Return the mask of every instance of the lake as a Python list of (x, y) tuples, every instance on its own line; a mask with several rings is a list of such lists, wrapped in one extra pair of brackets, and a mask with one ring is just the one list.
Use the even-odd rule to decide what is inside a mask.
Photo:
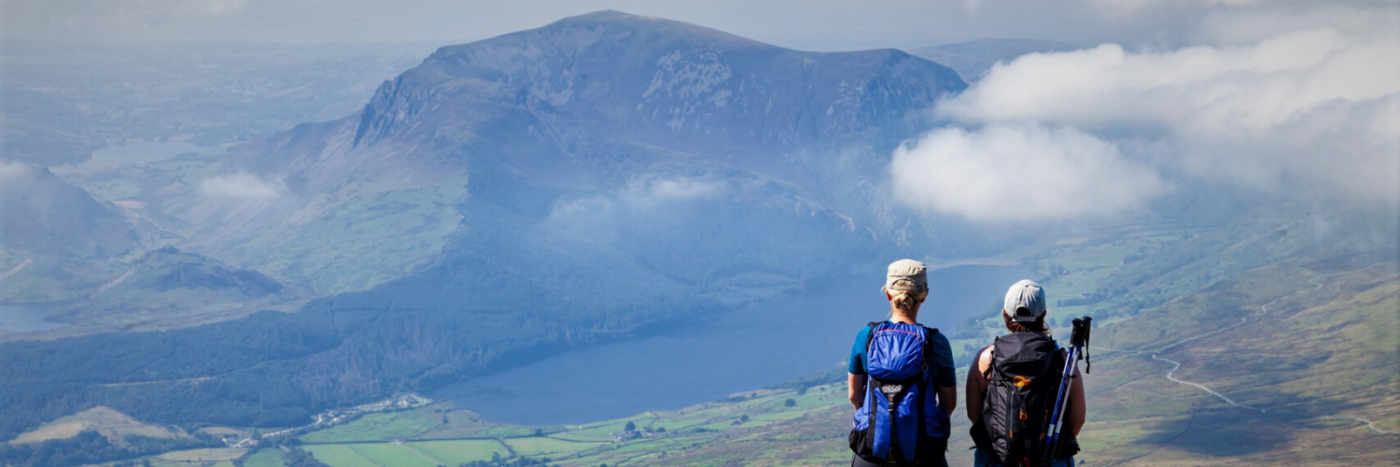
[[(530, 425), (578, 424), (627, 416), (651, 410), (672, 410), (795, 379), (811, 373), (845, 365), (856, 333), (868, 322), (882, 320), (888, 316), (888, 304), (879, 290), (884, 277), (877, 276), (868, 280), (809, 285), (807, 294), (745, 307), (697, 321), (673, 332), (569, 351), (512, 369), (448, 385), (433, 392), (430, 397), (456, 402), (457, 407), (472, 410), (495, 422)], [(1032, 275), (1020, 266), (961, 266), (929, 272), (930, 294), (920, 312), (919, 322), (951, 334), (956, 323), (971, 315), (995, 313), (1008, 286)]]
[(143, 164), (170, 159), (184, 153), (202, 153), (212, 151), (219, 148), (199, 146), (186, 142), (152, 142), (148, 143), (135, 143), (123, 145), (104, 147), (93, 151), (90, 159), (83, 163), (83, 167), (112, 167), (131, 164)]

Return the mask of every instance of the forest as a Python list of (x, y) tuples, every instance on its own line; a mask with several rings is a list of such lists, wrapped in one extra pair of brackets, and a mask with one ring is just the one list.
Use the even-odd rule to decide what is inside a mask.
[(238, 320), (168, 331), (113, 333), (64, 339), (0, 344), (0, 439), (8, 439), (58, 417), (103, 405), (141, 420), (193, 429), (209, 425), (285, 427), (310, 423), (310, 415), (326, 409), (361, 404), (399, 391), (422, 391), (455, 378), (547, 354), (564, 347), (582, 345), (645, 330), (645, 326), (680, 317), (687, 308), (681, 303), (665, 308), (666, 314), (574, 313), (571, 318), (543, 320), (517, 313), (462, 313), (445, 304), (419, 309), (363, 306), (368, 302), (343, 299), (314, 302), (298, 313), (260, 312)]
[(129, 435), (124, 436), (122, 445), (115, 445), (97, 431), (87, 430), (70, 438), (49, 440), (37, 443), (23, 444), (0, 444), (0, 465), (15, 467), (64, 467), (131, 459), (147, 455), (185, 449), (222, 446), (222, 442), (207, 435), (199, 435), (194, 438), (182, 438), (174, 439)]

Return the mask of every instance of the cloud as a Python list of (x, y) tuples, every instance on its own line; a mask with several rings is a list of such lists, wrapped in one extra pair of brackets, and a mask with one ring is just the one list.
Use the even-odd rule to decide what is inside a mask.
[(1333, 101), (1364, 102), (1400, 93), (1400, 49), (1400, 37), (1390, 33), (1364, 38), (1333, 29), (1314, 29), (1277, 36), (1248, 47), (1192, 47), (1164, 53), (1130, 53), (1114, 43), (1074, 52), (1029, 55), (1004, 65), (995, 66), (980, 83), (942, 108), (945, 114), (961, 121), (981, 122), (1030, 120), (1098, 127), (1118, 127), (1125, 123), (1160, 127), (1185, 136), (1238, 139), (1264, 139), (1274, 135), (1274, 131)]
[(19, 162), (14, 162), (6, 160), (0, 159), (0, 180), (26, 178), (30, 177), (34, 170), (32, 166)]
[(891, 172), (896, 192), (915, 207), (956, 215), (979, 222), (1030, 222), (1107, 214), (1130, 208), (1167, 190), (1169, 186), (1149, 166), (1125, 159), (1116, 145), (1071, 127), (1048, 127), (1034, 124), (1018, 125), (995, 124), (971, 131), (955, 127), (939, 129), (924, 135), (916, 144), (903, 146), (894, 153)]
[(618, 197), (624, 201), (631, 207), (639, 209), (647, 209), (670, 203), (689, 200), (712, 198), (723, 193), (724, 187), (723, 183), (697, 178), (679, 177), (669, 178), (648, 178), (633, 180)]
[(205, 196), (246, 200), (265, 200), (278, 197), (280, 192), (274, 184), (267, 182), (252, 174), (239, 173), (212, 177), (200, 183), (198, 191)]
[(633, 179), (612, 193), (575, 198), (563, 198), (556, 201), (541, 225), (541, 232), (553, 235), (563, 233), (570, 237), (595, 241), (608, 241), (616, 238), (620, 227), (639, 219), (657, 220), (657, 216), (676, 212), (679, 203), (712, 198), (722, 195), (726, 189), (722, 182), (697, 177), (652, 175)]
[[(964, 173), (966, 179), (989, 181), (1008, 154), (988, 140), (990, 132), (1022, 142), (1057, 144), (1064, 150), (1090, 138), (1118, 148), (1081, 159), (1082, 170), (1127, 171), (1141, 178), (1146, 167), (1130, 160), (1151, 160), (1161, 179), (1179, 177), (1239, 183), (1265, 189), (1296, 188), (1318, 190), (1354, 201), (1400, 203), (1400, 59), (1400, 31), (1395, 8), (1373, 9), (1326, 8), (1307, 20), (1305, 13), (1261, 11), (1254, 15), (1230, 11), (1227, 16), (1246, 26), (1244, 32), (1224, 33), (1221, 20), (1203, 20), (1200, 36), (1222, 42), (1164, 51), (1132, 51), (1114, 43), (1077, 51), (1028, 55), (993, 67), (981, 81), (939, 106), (938, 114), (952, 125), (982, 130), (937, 130), (918, 145), (944, 149), (960, 143), (962, 155), (927, 155), (921, 158), (988, 172)], [(1109, 196), (1096, 208), (1065, 199), (1074, 206), (1052, 211), (1068, 217), (1113, 211), (1131, 205)], [(921, 197), (910, 204), (971, 216), (965, 209), (923, 198), (955, 194), (916, 190), (895, 180), (906, 195)], [(1012, 198), (983, 197), (967, 194), (980, 209), (1016, 211), (1022, 201)], [(1101, 183), (1091, 177), (1059, 176), (1062, 191), (1094, 193), (1090, 187), (1074, 187), (1074, 183)], [(1122, 188), (1134, 202), (1165, 192)], [(1053, 158), (1058, 149), (1025, 147), (1024, 153)], [(933, 172), (941, 167), (927, 163), (910, 167)]]

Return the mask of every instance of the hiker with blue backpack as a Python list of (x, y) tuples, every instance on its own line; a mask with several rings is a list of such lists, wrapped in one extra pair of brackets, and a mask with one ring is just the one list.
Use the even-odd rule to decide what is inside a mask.
[(1035, 282), (1023, 280), (1013, 285), (1006, 294), (1001, 315), (1010, 334), (997, 337), (993, 345), (982, 350), (970, 366), (966, 382), (967, 415), (972, 423), (971, 433), (975, 446), (974, 467), (1071, 467), (1078, 449), (1076, 437), (1085, 422), (1085, 394), (1077, 363), (1080, 351), (1087, 347), (1090, 318), (1075, 319), (1069, 348), (1061, 350), (1050, 336), (1044, 290)]
[(917, 321), (919, 309), (928, 294), (926, 267), (922, 262), (907, 259), (890, 263), (883, 292), (890, 305), (890, 316), (886, 321), (870, 323), (856, 335), (848, 366), (849, 398), (855, 410), (849, 441), (855, 455), (851, 466), (896, 465), (943, 467), (947, 465), (946, 456), (950, 414), (956, 409), (956, 385), (951, 348), (947, 339), (935, 329), (922, 326)]

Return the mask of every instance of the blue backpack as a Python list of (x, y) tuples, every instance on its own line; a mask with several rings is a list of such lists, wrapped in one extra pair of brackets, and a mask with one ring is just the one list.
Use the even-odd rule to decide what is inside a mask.
[(867, 354), (866, 371), (868, 376), (864, 404), (855, 413), (849, 440), (852, 450), (863, 459), (872, 463), (891, 465), (906, 463), (918, 463), (944, 458), (949, 434), (949, 415), (939, 408), (936, 390), (933, 386), (934, 374), (928, 364), (933, 350), (928, 341), (938, 330), (914, 324), (880, 322), (870, 324), (871, 330), (866, 344)]

